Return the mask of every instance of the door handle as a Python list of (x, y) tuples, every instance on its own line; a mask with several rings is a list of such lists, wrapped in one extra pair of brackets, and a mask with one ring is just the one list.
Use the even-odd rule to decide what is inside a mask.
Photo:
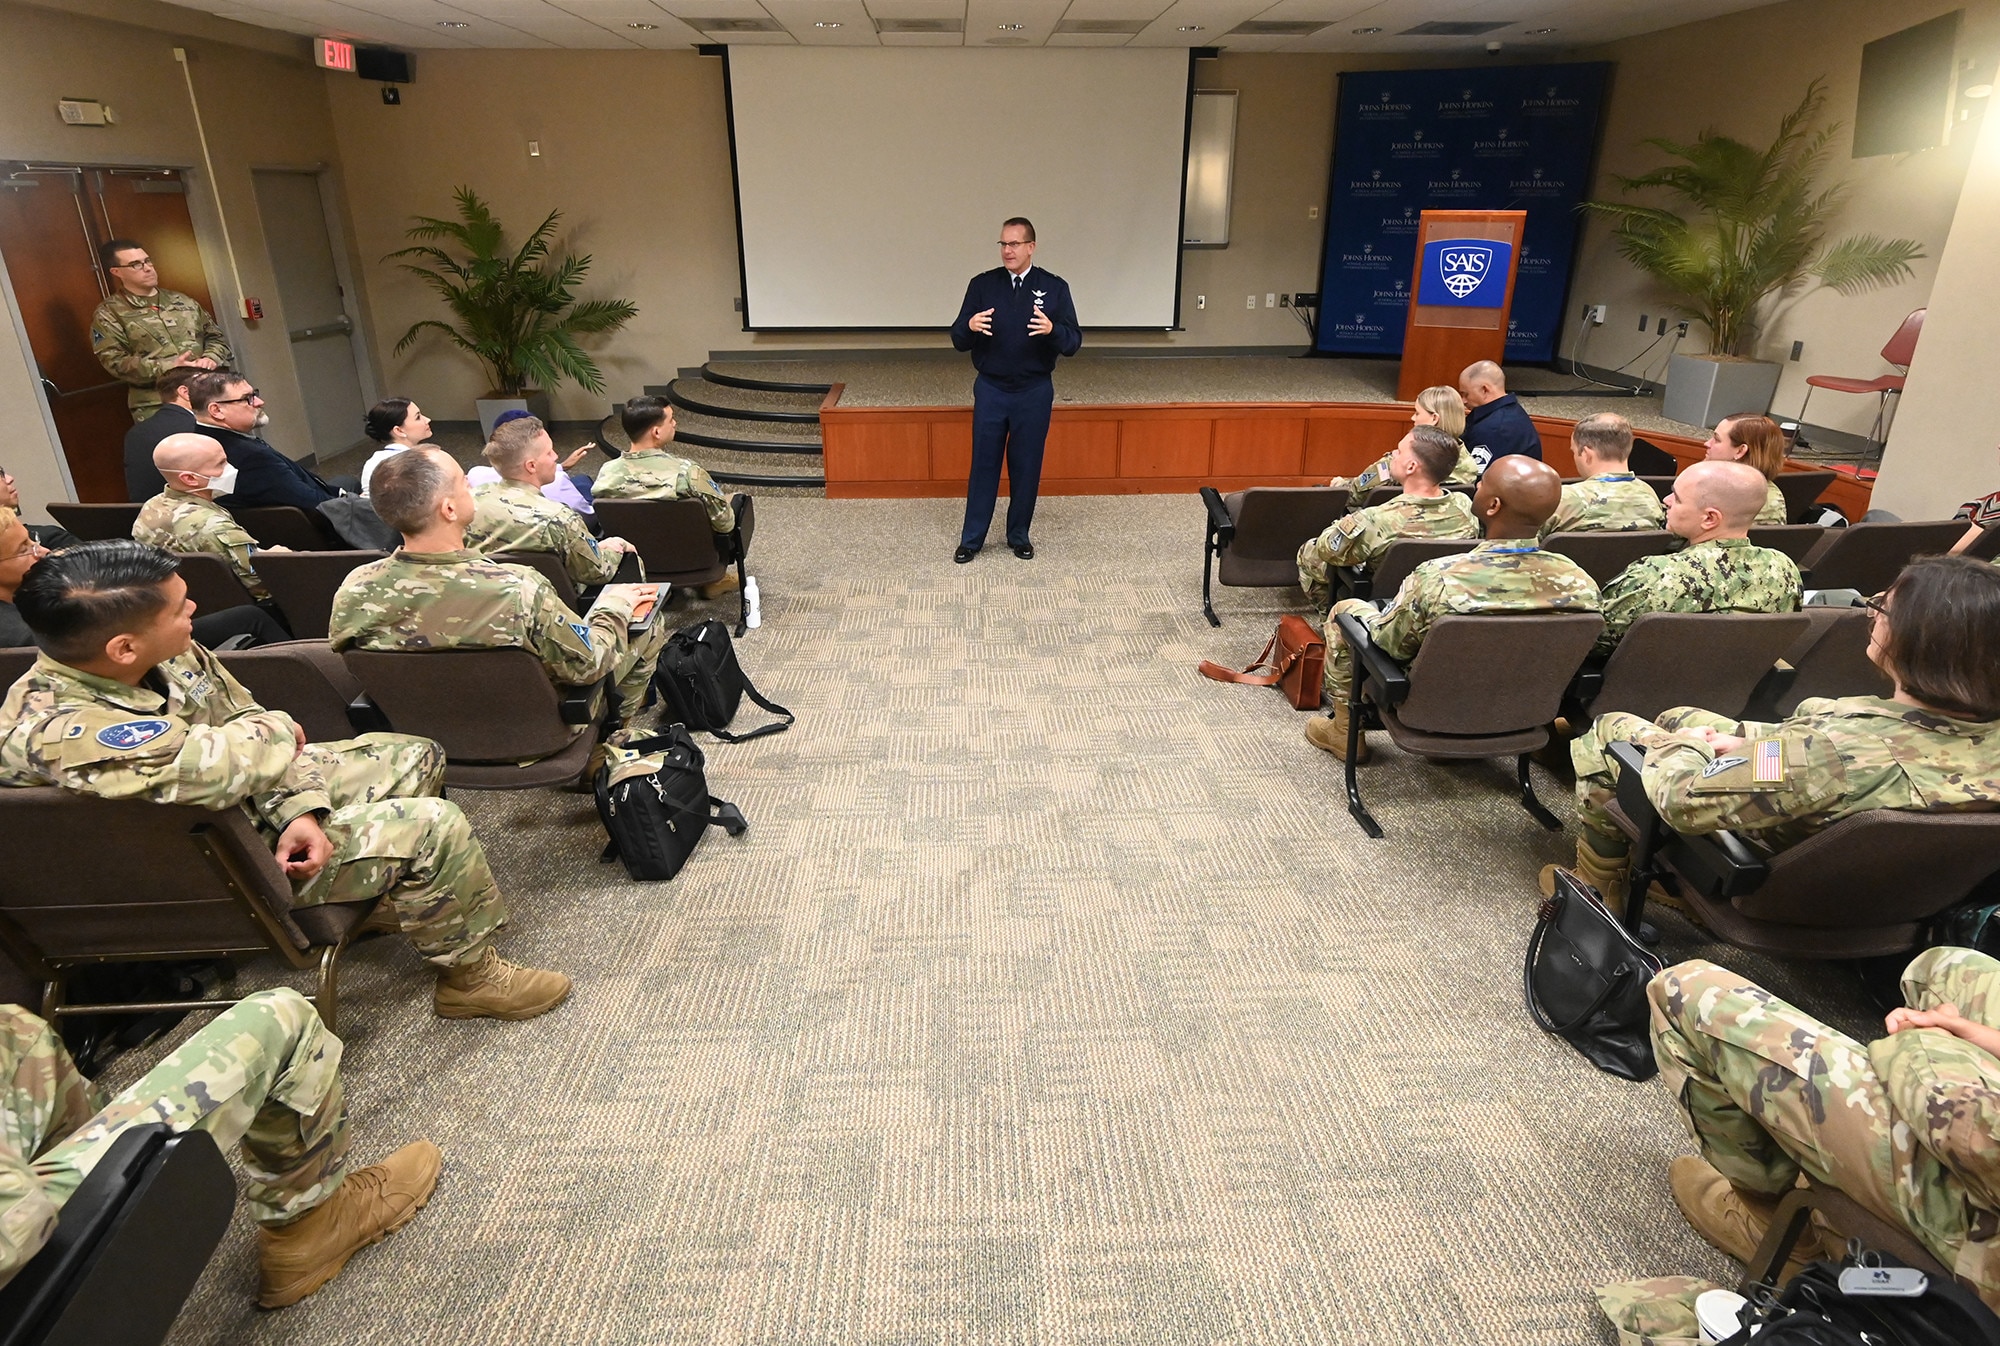
[(348, 335), (354, 331), (352, 320), (344, 315), (329, 322), (308, 326), (290, 331), (288, 335), (291, 342), (297, 342), (335, 335)]
[(62, 389), (51, 379), (45, 375), (38, 375), (39, 380), (51, 399), (82, 395), (110, 388), (125, 386), (122, 381), (114, 380), (67, 392)]

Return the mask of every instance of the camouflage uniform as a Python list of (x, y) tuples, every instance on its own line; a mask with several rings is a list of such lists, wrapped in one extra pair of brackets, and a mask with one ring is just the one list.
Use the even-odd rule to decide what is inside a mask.
[[(2000, 808), (2000, 722), (1965, 722), (1875, 696), (1805, 699), (1782, 724), (1740, 722), (1687, 706), (1669, 710), (1653, 722), (1622, 711), (1602, 716), (1570, 746), (1576, 771), (1580, 818), (1593, 848), (1606, 857), (1624, 855), (1628, 841), (1602, 807), (1615, 786), (1616, 765), (1606, 750), (1614, 742), (1629, 741), (1645, 746), (1644, 791), (1668, 826), (1691, 835), (1727, 829), (1750, 834), (1774, 851), (1782, 850), (1852, 814), (1879, 809), (1928, 812)], [(1741, 750), (1721, 759), (1697, 731), (1705, 727), (1748, 740)], [(1777, 745), (1760, 758), (1755, 745), (1766, 742)]]
[(1404, 539), (1476, 539), (1480, 532), (1469, 500), (1461, 494), (1447, 491), (1440, 497), (1422, 497), (1405, 493), (1390, 501), (1343, 517), (1318, 537), (1303, 543), (1297, 555), (1300, 582), (1315, 609), (1324, 610), (1331, 598), (1331, 569), (1337, 566), (1370, 567), (1394, 542)]
[(1353, 674), (1352, 653), (1339, 631), (1336, 618), (1347, 613), (1358, 617), (1384, 652), (1402, 661), (1414, 657), (1431, 627), (1443, 616), (1540, 611), (1595, 612), (1599, 606), (1599, 591), (1589, 575), (1564, 555), (1542, 551), (1533, 541), (1495, 540), (1481, 543), (1467, 554), (1433, 559), (1416, 566), (1388, 606), (1379, 610), (1366, 600), (1348, 599), (1335, 603), (1324, 625), (1328, 651), (1324, 684), (1336, 703), (1347, 697)]
[(484, 556), (506, 551), (547, 552), (560, 558), (568, 575), (578, 586), (596, 586), (609, 582), (619, 570), (622, 554), (600, 547), (577, 512), (544, 497), (536, 487), (507, 479), (475, 490), (475, 517), (466, 530), (466, 546)]
[(246, 589), (262, 602), (271, 596), (250, 562), (258, 544), (229, 511), (207, 498), (170, 486), (146, 502), (132, 528), (133, 539), (177, 553), (209, 553), (223, 557)]
[(1649, 613), (1702, 613), (1706, 612), (1781, 613), (1799, 610), (1802, 594), (1801, 576), (1795, 563), (1784, 553), (1754, 545), (1744, 538), (1711, 538), (1674, 553), (1644, 557), (1634, 562), (1604, 587), (1602, 594), (1606, 630), (1595, 645), (1597, 654), (1609, 653), (1638, 618)]
[(345, 1177), (347, 1140), (339, 1067), (343, 1045), (296, 990), (283, 988), (254, 994), (222, 1013), (106, 1106), (98, 1089), (82, 1077), (51, 1026), (16, 1005), (0, 1005), (0, 1284), (5, 1284), (44, 1246), (55, 1228), (59, 1210), (126, 1128), (164, 1122), (177, 1131), (204, 1130), (225, 1150), (240, 1141), (251, 1210), (258, 1222), (275, 1227), (300, 1218), (333, 1194)]
[(356, 568), (342, 583), (333, 601), (329, 638), (333, 649), (408, 651), (523, 647), (540, 659), (554, 683), (584, 687), (611, 675), (627, 708), (640, 706), (670, 628), (656, 618), (635, 640), (627, 635), (635, 600), (631, 590), (610, 589), (601, 594), (583, 619), (577, 619), (542, 575), (526, 566), (496, 563), (467, 550), (448, 553), (413, 553), (402, 549), (385, 559)]
[(483, 853), (458, 805), (437, 797), (444, 766), (443, 752), (430, 740), (382, 732), (299, 748), (290, 716), (263, 709), (207, 650), (192, 644), (187, 652), (161, 663), (140, 687), (132, 687), (64, 666), (43, 653), (0, 703), (0, 786), (58, 786), (88, 795), (224, 809), (240, 805), (272, 843), (295, 818), (317, 812), (332, 849), (327, 865), (294, 891), (295, 905), (364, 901), (384, 895), (420, 955), (443, 968), (478, 960), (507, 913)]
[(630, 452), (609, 462), (599, 473), (593, 484), (592, 497), (615, 500), (700, 499), (707, 511), (713, 532), (727, 534), (737, 527), (733, 507), (714, 482), (706, 469), (688, 459), (657, 450), (642, 452)]
[(1602, 473), (1562, 487), (1561, 500), (1553, 516), (1541, 527), (1540, 536), (1544, 539), (1555, 533), (1578, 531), (1629, 531), (1664, 528), (1665, 510), (1659, 495), (1631, 473)]
[(1765, 503), (1753, 520), (1755, 525), (1786, 525), (1789, 521), (1784, 495), (1775, 482), (1769, 482), (1767, 486), (1767, 495)]
[[(2000, 1060), (1944, 1030), (1910, 1028), (1863, 1046), (1720, 966), (1697, 960), (1669, 968), (1651, 981), (1652, 1036), (1661, 1074), (1704, 1158), (1739, 1188), (1775, 1197), (1793, 1187), (1802, 1169), (1820, 1183), (1838, 1188), (1877, 1216), (1908, 1231), (1990, 1305), (2000, 1308), (2000, 1141), (1992, 1127), (1993, 1098), (2000, 1094)], [(2000, 1029), (2000, 963), (1967, 948), (1929, 948), (1908, 965), (1901, 980), (1905, 1002), (1918, 1010), (1954, 1004), (1967, 1019)]]
[[(1345, 487), (1350, 491), (1349, 510), (1361, 508), (1370, 493), (1381, 486), (1394, 484), (1390, 471), (1391, 454), (1385, 454), (1360, 474), (1351, 478), (1333, 478), (1329, 484), (1336, 487)], [(1460, 441), (1458, 447), (1458, 459), (1448, 477), (1439, 485), (1473, 485), (1478, 481), (1481, 471), (1479, 463)]]
[(219, 368), (233, 366), (234, 358), (224, 334), (212, 316), (190, 297), (164, 288), (145, 299), (121, 292), (103, 300), (91, 317), (91, 349), (107, 372), (130, 385), (126, 399), (135, 423), (149, 418), (161, 403), (155, 384), (183, 354), (213, 359)]

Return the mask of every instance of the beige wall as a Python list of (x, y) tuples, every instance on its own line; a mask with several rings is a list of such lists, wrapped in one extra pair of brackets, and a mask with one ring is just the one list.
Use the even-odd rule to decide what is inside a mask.
[[(128, 23), (0, 2), (0, 50), (5, 50), (7, 74), (0, 82), (0, 157), (89, 164), (163, 166), (186, 170), (190, 204), (218, 314), (244, 367), (268, 398), (273, 443), (297, 456), (311, 448), (282, 309), (254, 199), (252, 168), (332, 166), (336, 148), (320, 72), (310, 65), (305, 43), (184, 11), (192, 31), (240, 30), (249, 47)], [(253, 324), (240, 319), (217, 211), (217, 198), (204, 172), (185, 80), (171, 52), (176, 45), (187, 48), (220, 187), (220, 198), (245, 292), (263, 299), (267, 317)], [(29, 375), (27, 401), (20, 401), (9, 353), (0, 341), (0, 416), (53, 475), (53, 447), (41, 429), (42, 409)], [(66, 127), (54, 114), (58, 97), (98, 98), (115, 108), (117, 124), (99, 128)], [(94, 8), (164, 25), (179, 23), (171, 6), (95, 0)]]
[[(1812, 372), (1872, 376), (1890, 371), (1878, 351), (1907, 313), (1929, 301), (1972, 149), (1969, 135), (1939, 149), (1906, 156), (1849, 157), (1863, 44), (1954, 9), (1964, 9), (1960, 52), (1983, 61), (1989, 76), (2000, 44), (2000, 0), (1794, 0), (1616, 43), (1582, 55), (1617, 62), (1593, 196), (1620, 200), (1613, 175), (1636, 176), (1663, 163), (1662, 153), (1639, 142), (1655, 135), (1686, 142), (1708, 127), (1758, 146), (1770, 142), (1780, 118), (1797, 104), (1814, 75), (1827, 75), (1826, 119), (1842, 122), (1826, 178), (1853, 184), (1834, 236), (1857, 232), (1916, 239), (1927, 253), (1908, 284), (1849, 298), (1822, 289), (1782, 303), (1760, 338), (1757, 355), (1785, 362), (1794, 339), (1805, 343), (1801, 362), (1786, 362), (1773, 408), (1781, 415), (1796, 415)], [(1607, 322), (1591, 330), (1581, 359), (1587, 364), (1614, 369), (1654, 340), (1636, 332), (1639, 314), (1675, 316), (1668, 297), (1615, 253), (1608, 225), (1594, 219), (1587, 226), (1561, 350), (1567, 357), (1581, 325), (1577, 312), (1588, 303), (1608, 304)], [(1812, 423), (1860, 433), (1870, 428), (1875, 399), (1816, 393), (1809, 410)], [(1695, 325), (1681, 350), (1691, 354), (1706, 351), (1705, 329)], [(1673, 339), (1671, 334), (1633, 372), (1650, 365)]]
[(1991, 329), (1993, 314), (2000, 309), (2000, 118), (1989, 117), (1981, 129), (1957, 215), (1937, 266), (1937, 280), (1917, 361), (1895, 421), (1874, 498), (1875, 506), (1907, 519), (1946, 518), (1961, 503), (2000, 488), (2000, 464), (1996, 464), (1994, 418), (1991, 412), (1994, 344)]

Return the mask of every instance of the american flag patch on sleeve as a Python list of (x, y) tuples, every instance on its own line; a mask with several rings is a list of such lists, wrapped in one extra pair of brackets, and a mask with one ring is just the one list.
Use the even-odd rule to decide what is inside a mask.
[(1781, 783), (1784, 779), (1784, 754), (1782, 741), (1777, 739), (1758, 740), (1751, 745), (1752, 783), (1763, 784)]

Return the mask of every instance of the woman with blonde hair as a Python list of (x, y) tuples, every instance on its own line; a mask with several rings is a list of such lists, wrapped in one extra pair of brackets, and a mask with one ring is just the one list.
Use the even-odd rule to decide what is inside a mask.
[[(1450, 475), (1441, 485), (1470, 485), (1478, 481), (1479, 465), (1462, 443), (1468, 411), (1457, 389), (1442, 384), (1422, 389), (1414, 401), (1410, 420), (1414, 426), (1434, 426), (1458, 442), (1458, 457)], [(1393, 449), (1357, 476), (1350, 478), (1335, 477), (1328, 484), (1333, 487), (1346, 487), (1350, 492), (1348, 507), (1352, 511), (1364, 506), (1374, 488), (1393, 482), (1388, 468)]]
[(1785, 461), (1786, 451), (1783, 432), (1768, 416), (1743, 414), (1721, 418), (1704, 446), (1706, 460), (1742, 461), (1757, 469), (1767, 479), (1767, 499), (1753, 522), (1758, 525), (1782, 525), (1789, 522), (1785, 499), (1774, 481)]

